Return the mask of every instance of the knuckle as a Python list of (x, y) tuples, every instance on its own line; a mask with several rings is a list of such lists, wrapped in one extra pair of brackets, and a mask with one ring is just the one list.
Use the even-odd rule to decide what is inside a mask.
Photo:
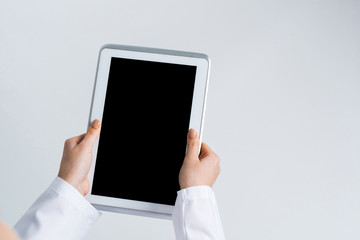
[(214, 153), (214, 162), (217, 164), (219, 164), (221, 160), (219, 156), (218, 155)]
[(65, 146), (70, 144), (72, 141), (72, 139), (70, 138), (68, 139), (66, 139), (64, 145), (65, 143)]
[(192, 147), (197, 147), (198, 145), (199, 144), (195, 141), (191, 141), (190, 143), (189, 141), (189, 146)]
[(87, 133), (86, 135), (91, 136), (95, 135), (95, 132), (94, 131), (96, 130), (90, 129)]

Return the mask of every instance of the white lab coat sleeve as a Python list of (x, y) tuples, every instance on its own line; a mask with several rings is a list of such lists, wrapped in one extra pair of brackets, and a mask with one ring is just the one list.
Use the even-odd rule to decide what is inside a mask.
[(205, 186), (195, 186), (178, 191), (177, 197), (173, 213), (173, 222), (176, 238), (178, 240), (224, 240), (225, 238), (220, 218), (214, 193), (211, 187)]
[(15, 224), (14, 229), (22, 240), (78, 240), (83, 239), (93, 225), (100, 216), (100, 212), (95, 209), (74, 187), (65, 181), (58, 177), (57, 177), (48, 188), (35, 202), (19, 221)]

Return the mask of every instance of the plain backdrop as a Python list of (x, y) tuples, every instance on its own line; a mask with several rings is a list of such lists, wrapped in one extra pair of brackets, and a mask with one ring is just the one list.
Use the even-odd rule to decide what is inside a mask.
[[(86, 130), (99, 49), (105, 43), (123, 44), (207, 53), (212, 60), (212, 66), (203, 139), (222, 157), (222, 172), (214, 188), (227, 239), (261, 240), (266, 239), (347, 239), (360, 239), (360, 1), (348, 0), (329, 1), (321, 0), (291, 1), (287, 0), (189, 1), (136, 1), (105, 0), (99, 1), (18, 1), (2, 0), (0, 7), (0, 218), (13, 225), (50, 183), (57, 173), (65, 139), (80, 134)], [(171, 221), (124, 215), (104, 212), (86, 239), (175, 239)]]

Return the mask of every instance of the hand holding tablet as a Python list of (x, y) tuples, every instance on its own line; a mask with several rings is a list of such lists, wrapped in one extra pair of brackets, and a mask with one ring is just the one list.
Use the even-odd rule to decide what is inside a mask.
[(202, 186), (206, 185), (212, 187), (220, 173), (220, 159), (211, 149), (207, 144), (203, 143), (201, 145), (201, 152), (199, 157), (198, 151), (200, 142), (196, 130), (190, 129), (187, 139), (187, 151), (179, 176), (179, 180), (181, 189), (183, 189), (194, 186)]
[[(84, 196), (89, 192), (89, 181), (87, 177), (91, 165), (93, 144), (97, 139), (100, 133), (101, 125), (100, 121), (96, 119), (92, 123), (87, 133), (82, 134), (68, 139), (65, 141), (63, 154), (58, 176), (69, 183), (75, 188)], [(181, 189), (183, 189), (195, 186), (207, 186), (212, 187), (216, 180), (220, 172), (220, 159), (211, 149), (206, 143), (202, 143), (200, 156), (197, 151), (200, 143), (197, 132), (193, 129), (190, 129), (187, 137), (187, 152), (181, 169), (179, 175), (179, 181)]]
[(91, 166), (92, 158), (92, 151), (94, 143), (100, 135), (101, 124), (99, 120), (94, 120), (86, 133), (80, 135), (66, 140), (64, 146), (63, 154), (59, 171), (58, 176), (69, 183), (73, 186), (84, 196), (89, 192), (89, 183), (88, 174)]

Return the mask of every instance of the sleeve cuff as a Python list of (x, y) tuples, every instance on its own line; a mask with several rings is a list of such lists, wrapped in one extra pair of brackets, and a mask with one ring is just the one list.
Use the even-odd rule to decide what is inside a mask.
[(90, 218), (91, 220), (95, 221), (100, 217), (101, 213), (93, 206), (81, 195), (79, 191), (75, 189), (72, 185), (67, 182), (59, 177), (56, 177), (52, 183), (49, 188), (50, 189), (55, 192), (61, 196), (74, 206), (77, 209), (85, 216)]
[(214, 194), (214, 193), (211, 187), (207, 186), (194, 186), (192, 187), (186, 188), (181, 190), (177, 192), (178, 196), (179, 197), (185, 200), (204, 199), (212, 198)]

